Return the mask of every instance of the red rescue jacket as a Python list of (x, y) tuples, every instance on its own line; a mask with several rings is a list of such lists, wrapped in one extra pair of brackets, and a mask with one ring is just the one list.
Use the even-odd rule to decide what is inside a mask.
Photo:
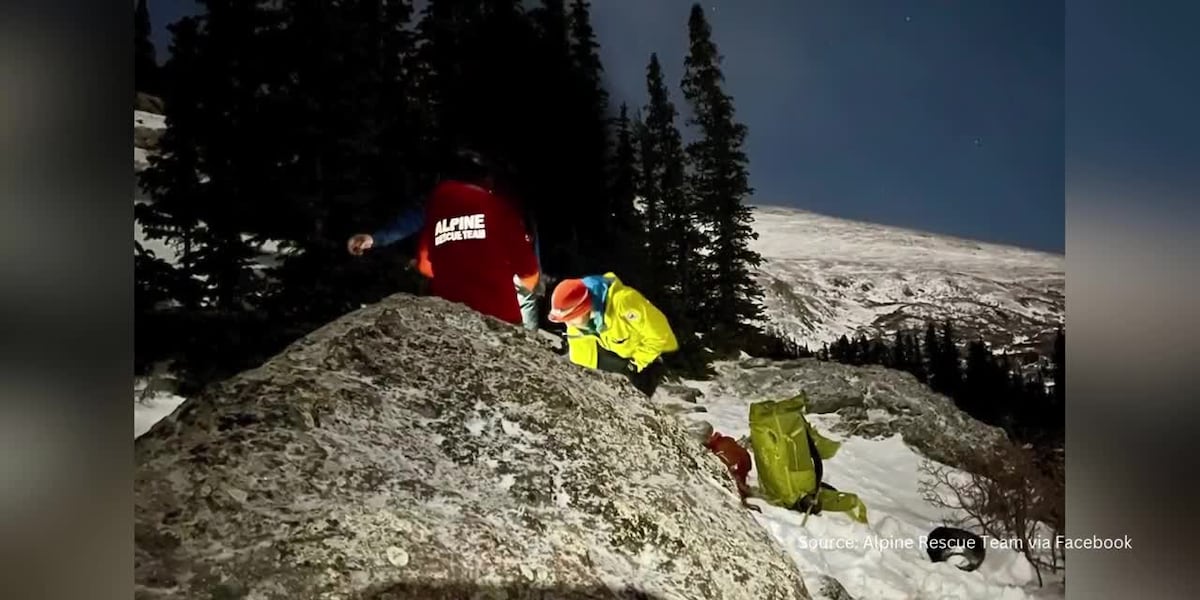
[(430, 279), (430, 293), (450, 301), (464, 304), (479, 312), (515, 324), (522, 323), (516, 292), (514, 276), (528, 289), (533, 290), (538, 278), (537, 259), (520, 214), (511, 200), (481, 187), (456, 181), (445, 181), (436, 186), (427, 201), (425, 217), (418, 244), (418, 269)]

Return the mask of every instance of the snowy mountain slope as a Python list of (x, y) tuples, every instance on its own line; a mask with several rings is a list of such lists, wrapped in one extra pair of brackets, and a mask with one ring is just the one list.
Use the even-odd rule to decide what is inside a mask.
[(1043, 347), (1065, 316), (1065, 260), (1064, 256), (830, 217), (790, 208), (760, 207), (755, 209), (753, 226), (760, 238), (750, 244), (765, 259), (759, 271), (768, 323), (813, 350), (844, 335), (888, 336), (899, 329), (921, 329), (927, 319), (952, 319), (966, 341), (978, 335), (994, 345), (1016, 349)]
[[(1001, 540), (989, 540), (986, 559), (976, 572), (962, 572), (950, 563), (932, 563), (921, 545), (922, 539), (948, 515), (923, 500), (918, 490), (922, 457), (897, 436), (879, 439), (837, 435), (840, 414), (813, 414), (808, 419), (820, 432), (844, 443), (836, 456), (826, 463), (826, 480), (840, 489), (857, 493), (867, 505), (869, 524), (864, 526), (839, 513), (812, 516), (803, 524), (803, 515), (751, 499), (763, 511), (754, 518), (782, 544), (804, 575), (806, 585), (819, 599), (824, 577), (835, 578), (852, 598), (863, 600), (917, 599), (939, 600), (1063, 598), (1062, 578), (1051, 578), (1043, 589), (1037, 587), (1036, 575), (1026, 559)], [(715, 382), (688, 381), (685, 385), (703, 392), (698, 402), (708, 412), (689, 414), (684, 419), (708, 421), (718, 432), (738, 438), (749, 435), (748, 412), (751, 400), (723, 394), (724, 387)], [(757, 486), (757, 471), (752, 469), (749, 484)]]

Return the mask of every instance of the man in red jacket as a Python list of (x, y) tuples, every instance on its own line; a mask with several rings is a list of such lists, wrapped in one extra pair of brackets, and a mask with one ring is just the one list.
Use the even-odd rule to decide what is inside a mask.
[(430, 280), (430, 292), (447, 300), (464, 304), (479, 312), (513, 324), (522, 324), (522, 316), (513, 285), (519, 285), (528, 290), (535, 290), (539, 279), (539, 265), (519, 209), (513, 200), (495, 192), (493, 171), (478, 154), (467, 151), (458, 153), (456, 164), (430, 194), (418, 243), (418, 270)]

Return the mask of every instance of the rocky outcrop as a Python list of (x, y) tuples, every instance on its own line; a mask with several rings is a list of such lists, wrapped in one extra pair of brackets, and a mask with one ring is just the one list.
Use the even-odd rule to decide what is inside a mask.
[(691, 425), (692, 419), (688, 416), (707, 412), (707, 408), (697, 403), (698, 398), (702, 395), (699, 390), (681, 385), (662, 385), (656, 391), (652, 398), (653, 403), (665, 412), (676, 417), (686, 429)]
[(645, 400), (620, 377), (582, 370), (544, 347), (534, 335), (437, 299), (401, 295), (353, 313), (305, 337), (260, 367), (203, 391), (135, 441), (135, 578), (138, 598), (613, 598), (808, 599), (802, 578), (782, 548), (742, 509), (722, 463), (653, 403)]
[(670, 384), (664, 384), (659, 387), (655, 394), (656, 399), (660, 397), (667, 398), (674, 402), (696, 404), (703, 395), (701, 391), (687, 386)]
[(813, 600), (856, 600), (845, 589), (840, 582), (832, 577), (825, 575), (816, 575), (817, 584), (813, 588)]
[(1004, 439), (1004, 431), (975, 420), (955, 406), (951, 399), (933, 392), (909, 373), (876, 366), (858, 367), (810, 359), (771, 361), (757, 358), (718, 365), (717, 391), (751, 401), (784, 399), (805, 391), (809, 399), (808, 412), (815, 414), (837, 413), (841, 418), (831, 431), (874, 439), (900, 434), (905, 442), (929, 458), (954, 466), (956, 452), (987, 447)]

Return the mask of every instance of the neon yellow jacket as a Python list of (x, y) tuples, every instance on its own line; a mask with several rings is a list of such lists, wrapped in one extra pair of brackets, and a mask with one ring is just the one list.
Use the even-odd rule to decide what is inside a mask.
[(575, 363), (588, 368), (597, 368), (599, 347), (614, 353), (621, 358), (630, 359), (635, 363), (639, 372), (664, 353), (676, 351), (679, 344), (664, 314), (636, 290), (623, 284), (614, 273), (604, 273), (603, 278), (591, 277), (589, 287), (595, 295), (598, 287), (603, 293), (603, 309), (595, 332), (586, 331), (568, 325), (567, 332), (570, 359)]

